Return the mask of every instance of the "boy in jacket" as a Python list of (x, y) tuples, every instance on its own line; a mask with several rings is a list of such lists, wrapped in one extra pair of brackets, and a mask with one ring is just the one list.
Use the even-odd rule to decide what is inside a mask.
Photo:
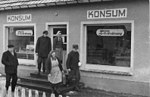
[(66, 64), (67, 68), (69, 71), (68, 80), (72, 82), (71, 83), (73, 86), (75, 90), (80, 91), (79, 88), (80, 74), (79, 66), (80, 68), (79, 63), (79, 58), (78, 45), (73, 45), (73, 49), (68, 55), (68, 56)]

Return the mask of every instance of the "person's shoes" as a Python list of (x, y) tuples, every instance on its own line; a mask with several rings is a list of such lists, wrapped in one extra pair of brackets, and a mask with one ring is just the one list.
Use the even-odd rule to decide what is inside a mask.
[(81, 92), (81, 89), (79, 87), (75, 87), (75, 89), (74, 90), (78, 92)]
[(72, 97), (74, 95), (78, 95), (78, 92), (73, 90), (74, 91), (70, 91), (64, 94), (66, 95), (63, 97)]
[(8, 93), (8, 90), (4, 90), (3, 95), (3, 97), (7, 97)]
[(15, 96), (14, 92), (11, 92), (11, 97), (15, 97)]

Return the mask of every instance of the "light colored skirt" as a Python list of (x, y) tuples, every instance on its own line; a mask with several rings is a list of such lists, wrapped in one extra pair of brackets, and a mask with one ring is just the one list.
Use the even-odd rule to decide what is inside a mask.
[(51, 72), (49, 76), (48, 74), (48, 82), (49, 80), (52, 84), (56, 84), (62, 82), (62, 73), (59, 68), (58, 65), (57, 67), (53, 67)]

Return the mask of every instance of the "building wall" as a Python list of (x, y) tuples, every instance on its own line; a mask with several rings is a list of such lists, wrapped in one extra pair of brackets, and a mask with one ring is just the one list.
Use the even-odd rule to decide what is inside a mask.
[[(102, 89), (110, 91), (129, 93), (143, 95), (149, 95), (149, 82), (150, 70), (149, 59), (150, 55), (149, 44), (149, 4), (148, 0), (144, 0), (140, 1), (141, 0), (132, 1), (126, 0), (128, 1), (114, 2), (105, 2), (89, 4), (73, 5), (68, 5), (43, 8), (26, 9), (12, 10), (1, 12), (0, 13), (0, 30), (1, 34), (0, 43), (2, 46), (3, 42), (3, 24), (11, 24), (11, 23), (7, 23), (6, 19), (7, 15), (28, 14), (32, 14), (32, 22), (28, 22), (31, 23), (35, 23), (37, 28), (36, 31), (37, 35), (36, 38), (42, 35), (42, 31), (46, 29), (46, 23), (49, 22), (68, 22), (69, 24), (69, 51), (71, 50), (71, 46), (75, 43), (80, 44), (80, 33), (82, 33), (80, 29), (81, 29), (81, 22), (86, 21), (113, 21), (118, 20), (116, 21), (129, 20), (134, 20), (134, 55), (133, 75), (131, 76), (125, 76), (109, 74), (104, 74), (92, 72), (82, 71), (81, 74), (81, 80), (86, 83), (86, 86), (93, 87), (93, 88)], [(127, 18), (107, 19), (98, 19), (88, 20), (87, 17), (87, 10), (111, 9), (115, 9), (116, 8), (127, 8)], [(1, 45), (0, 51), (0, 55), (1, 55), (3, 50)]]

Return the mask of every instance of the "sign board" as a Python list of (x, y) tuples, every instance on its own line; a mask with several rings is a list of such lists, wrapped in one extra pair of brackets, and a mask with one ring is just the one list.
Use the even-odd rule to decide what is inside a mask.
[(88, 10), (87, 13), (87, 19), (98, 19), (111, 18), (126, 18), (127, 16), (127, 8), (120, 8), (118, 9), (111, 9), (97, 10)]
[(96, 32), (97, 35), (100, 36), (123, 36), (124, 34), (124, 30), (122, 29), (98, 29)]
[(33, 35), (33, 31), (31, 30), (17, 30), (16, 32), (16, 36), (32, 36)]
[(8, 15), (7, 18), (7, 22), (31, 22), (32, 18), (32, 15), (30, 14), (21, 14), (17, 15)]

